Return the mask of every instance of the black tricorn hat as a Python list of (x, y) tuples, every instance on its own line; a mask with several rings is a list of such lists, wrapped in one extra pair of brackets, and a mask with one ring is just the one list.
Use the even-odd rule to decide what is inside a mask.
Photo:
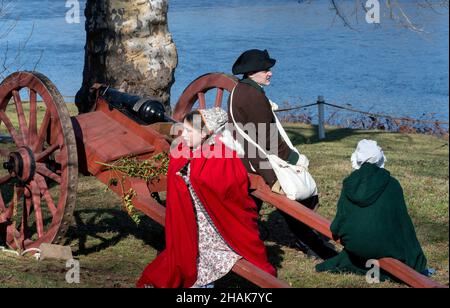
[(263, 50), (253, 49), (252, 50), (248, 50), (241, 54), (234, 64), (232, 69), (233, 75), (244, 74), (254, 72), (264, 71), (269, 69), (275, 65), (276, 61), (275, 59), (271, 59), (267, 50), (261, 51)]

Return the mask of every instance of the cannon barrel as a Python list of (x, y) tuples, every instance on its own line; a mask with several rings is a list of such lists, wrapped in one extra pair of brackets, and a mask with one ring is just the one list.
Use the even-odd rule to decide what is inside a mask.
[(119, 110), (132, 119), (141, 124), (148, 125), (161, 122), (174, 122), (170, 117), (166, 116), (164, 107), (162, 103), (155, 99), (147, 97), (142, 97), (125, 93), (111, 87), (102, 85), (98, 90), (99, 97), (105, 100), (109, 104), (110, 108), (114, 108)]

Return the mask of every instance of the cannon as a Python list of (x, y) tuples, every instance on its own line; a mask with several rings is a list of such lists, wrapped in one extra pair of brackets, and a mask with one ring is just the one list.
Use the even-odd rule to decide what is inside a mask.
[[(195, 80), (185, 89), (174, 108), (172, 118), (165, 115), (163, 107), (157, 100), (135, 96), (120, 92), (105, 85), (96, 84), (91, 88), (97, 102), (91, 112), (70, 117), (63, 98), (52, 82), (42, 74), (35, 72), (15, 72), (0, 83), (0, 123), (8, 133), (12, 143), (8, 145), (1, 145), (0, 152), (4, 170), (0, 176), (0, 239), (14, 249), (38, 248), (42, 243), (62, 243), (64, 236), (72, 222), (75, 207), (78, 174), (93, 175), (120, 196), (131, 188), (137, 193), (133, 201), (134, 207), (161, 225), (165, 224), (165, 207), (158, 201), (157, 194), (166, 191), (167, 182), (164, 175), (160, 175), (157, 181), (149, 181), (129, 176), (124, 178), (122, 185), (110, 185), (110, 179), (114, 176), (111, 169), (105, 166), (130, 155), (139, 160), (145, 160), (158, 154), (169, 152), (172, 137), (170, 132), (174, 123), (181, 121), (186, 114), (194, 108), (206, 108), (206, 93), (216, 91), (213, 106), (221, 107), (226, 93), (230, 93), (238, 81), (235, 77), (221, 73), (212, 73), (201, 76)], [(316, 213), (281, 195), (273, 193), (260, 176), (249, 174), (252, 195), (271, 204), (306, 224), (327, 237), (332, 238), (329, 221)], [(382, 268), (412, 287), (441, 287), (443, 286), (416, 272), (397, 260), (386, 258), (379, 260)], [(245, 260), (240, 260), (232, 271), (261, 287), (290, 287), (287, 283), (269, 275)], [(7, 104), (14, 105), (19, 127), (14, 126), (6, 111)], [(24, 100), (29, 100), (29, 112), (24, 111)]]

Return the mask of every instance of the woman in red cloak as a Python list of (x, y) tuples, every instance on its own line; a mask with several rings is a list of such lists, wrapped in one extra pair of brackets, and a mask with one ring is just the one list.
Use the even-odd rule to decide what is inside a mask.
[(264, 244), (259, 237), (257, 221), (258, 214), (256, 204), (248, 194), (249, 182), (247, 172), (236, 152), (225, 146), (217, 132), (227, 121), (227, 113), (219, 108), (195, 110), (186, 116), (183, 125), (182, 141), (171, 150), (168, 177), (166, 208), (166, 247), (153, 262), (148, 265), (137, 283), (137, 287), (178, 288), (203, 287), (211, 284), (228, 273), (239, 259), (243, 258), (272, 275), (276, 275), (275, 269), (268, 261)]

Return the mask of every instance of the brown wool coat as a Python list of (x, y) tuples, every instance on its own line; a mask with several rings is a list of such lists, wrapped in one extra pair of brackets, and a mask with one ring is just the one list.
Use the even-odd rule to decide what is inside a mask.
[[(245, 126), (252, 122), (257, 129), (259, 123), (271, 124), (275, 125), (275, 121), (270, 103), (263, 90), (258, 84), (248, 79), (245, 79), (239, 82), (234, 92), (233, 101), (233, 115), (236, 122)], [(270, 129), (271, 125), (265, 125), (265, 130), (256, 130), (256, 140), (260, 140), (259, 134), (265, 134), (265, 145), (260, 142), (257, 143), (268, 151), (267, 152), (278, 155), (282, 159), (295, 164), (297, 160), (294, 153), (285, 142), (280, 135), (277, 129)], [(260, 153), (256, 155), (256, 158), (249, 158), (249, 154), (258, 152), (255, 147), (244, 140), (244, 145), (245, 155), (242, 160), (248, 172), (254, 173), (251, 166), (256, 170), (256, 173), (262, 176), (267, 184), (271, 187), (277, 180), (274, 172), (271, 168), (267, 169), (264, 165), (268, 166), (267, 159), (263, 158), (264, 154)], [(230, 112), (230, 100), (228, 100), (228, 112), (229, 124), (233, 123)], [(278, 140), (277, 147), (275, 147), (275, 140)], [(260, 165), (261, 162), (267, 162), (263, 165)], [(253, 137), (251, 133), (248, 134)]]

